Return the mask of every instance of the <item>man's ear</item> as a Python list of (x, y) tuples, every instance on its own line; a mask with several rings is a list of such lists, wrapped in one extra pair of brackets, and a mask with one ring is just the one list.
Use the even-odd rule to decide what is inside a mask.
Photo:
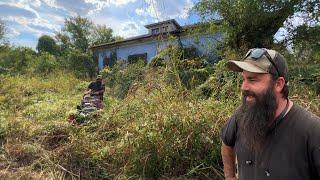
[(277, 92), (281, 93), (283, 89), (285, 84), (285, 80), (284, 77), (278, 77), (277, 81), (276, 79), (275, 88), (276, 92)]

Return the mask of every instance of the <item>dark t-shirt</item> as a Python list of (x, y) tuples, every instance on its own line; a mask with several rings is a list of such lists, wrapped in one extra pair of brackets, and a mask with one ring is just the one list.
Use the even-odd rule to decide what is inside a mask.
[(278, 180), (311, 180), (315, 179), (320, 180), (320, 118), (309, 112), (297, 105), (293, 105), (293, 106), (281, 122), (272, 130), (262, 151), (258, 153), (253, 152), (244, 146), (238, 130), (239, 123), (235, 115), (232, 116), (226, 124), (222, 128), (221, 133), (221, 137), (225, 145), (233, 146), (237, 157), (239, 178), (241, 180), (262, 180), (267, 179)]
[[(101, 90), (105, 90), (105, 87), (103, 83), (98, 82), (94, 81), (96, 82), (91, 82), (88, 87), (90, 89), (94, 92), (101, 91)], [(103, 92), (100, 93), (96, 96), (99, 96), (102, 101), (103, 99)]]
[(104, 90), (105, 89), (104, 84), (97, 82), (91, 82), (88, 87), (90, 89), (94, 92)]

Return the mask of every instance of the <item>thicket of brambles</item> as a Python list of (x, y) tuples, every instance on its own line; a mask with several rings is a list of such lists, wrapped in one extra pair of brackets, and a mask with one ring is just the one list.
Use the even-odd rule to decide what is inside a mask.
[[(196, 35), (204, 29), (214, 32), (218, 30), (224, 32), (224, 40), (216, 49), (212, 49), (218, 57), (199, 57), (193, 48), (185, 49), (178, 46), (171, 46), (163, 50), (147, 64), (142, 60), (132, 64), (119, 60), (111, 67), (107, 67), (98, 72), (103, 76), (106, 86), (104, 102), (106, 106), (93, 117), (86, 117), (86, 123), (81, 125), (70, 125), (67, 120), (68, 114), (76, 109), (91, 78), (97, 74), (96, 62), (87, 47), (93, 44), (120, 39), (111, 35), (109, 30), (100, 26), (100, 30), (89, 31), (98, 27), (79, 17), (70, 18), (66, 21), (64, 30), (56, 36), (56, 43), (46, 36), (39, 40), (37, 52), (29, 48), (1, 45), (0, 50), (0, 175), (2, 179), (154, 179), (223, 179), (223, 174), (220, 153), (220, 128), (240, 103), (241, 99), (240, 85), (241, 79), (238, 74), (226, 71), (225, 64), (229, 59), (240, 59), (244, 52), (251, 47), (266, 47), (278, 50), (285, 56), (289, 64), (289, 77), (290, 99), (320, 116), (320, 66), (319, 25), (310, 26), (304, 25), (293, 30), (290, 38), (280, 42), (269, 41), (275, 32), (270, 29), (270, 35), (263, 36), (257, 31), (242, 31), (249, 27), (253, 29), (268, 28), (252, 18), (275, 19), (267, 11), (251, 18), (250, 27), (246, 23), (246, 17), (234, 16), (230, 13), (220, 11), (220, 14), (227, 16), (220, 23), (209, 21), (192, 30), (191, 34)], [(256, 5), (243, 0), (238, 5), (232, 6), (219, 1), (201, 1), (196, 7), (198, 12), (204, 16), (214, 10), (224, 9), (219, 6), (226, 5), (238, 13), (248, 8), (255, 13), (260, 13), (253, 7), (261, 7), (258, 0)], [(64, 31), (73, 32), (70, 23), (91, 27), (85, 31), (89, 35), (79, 39), (73, 39)], [(291, 5), (298, 8), (297, 4), (279, 3), (271, 7), (284, 6), (289, 12)], [(100, 39), (90, 39), (93, 32), (103, 34)], [(236, 26), (229, 26), (235, 22), (240, 23)], [(271, 13), (276, 16), (276, 8)], [(285, 48), (291, 46), (291, 51)], [(262, 6), (268, 7), (267, 3)]]

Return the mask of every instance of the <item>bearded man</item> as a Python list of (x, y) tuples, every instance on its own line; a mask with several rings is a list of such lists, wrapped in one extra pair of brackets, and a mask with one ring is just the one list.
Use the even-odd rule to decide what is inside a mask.
[[(256, 48), (248, 51), (242, 61), (228, 61), (227, 66), (231, 71), (241, 72), (243, 80), (241, 88), (243, 96), (243, 100), (242, 104), (235, 112), (222, 128), (221, 132), (222, 144), (221, 151), (224, 168), (225, 179), (258, 180), (270, 179), (275, 180), (303, 180), (320, 179), (320, 118), (296, 104), (288, 99), (288, 66), (283, 56), (276, 51), (262, 48)], [(238, 168), (236, 174), (236, 159)]]

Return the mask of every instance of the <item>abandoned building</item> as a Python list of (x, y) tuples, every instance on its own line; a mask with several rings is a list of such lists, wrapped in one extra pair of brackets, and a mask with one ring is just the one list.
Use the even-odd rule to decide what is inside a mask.
[(192, 25), (180, 26), (175, 19), (173, 19), (146, 25), (145, 27), (148, 29), (148, 34), (138, 36), (129, 38), (114, 42), (97, 45), (93, 46), (90, 48), (96, 58), (100, 70), (106, 66), (111, 66), (115, 61), (120, 59), (131, 63), (137, 58), (142, 59), (149, 63), (161, 50), (165, 48), (169, 45), (175, 44), (180, 46), (183, 48), (188, 48), (193, 47), (197, 52), (198, 56), (212, 55), (217, 44), (222, 38), (221, 33), (209, 34), (211, 33), (202, 33), (195, 35), (190, 34), (187, 30), (195, 26), (196, 25)]

